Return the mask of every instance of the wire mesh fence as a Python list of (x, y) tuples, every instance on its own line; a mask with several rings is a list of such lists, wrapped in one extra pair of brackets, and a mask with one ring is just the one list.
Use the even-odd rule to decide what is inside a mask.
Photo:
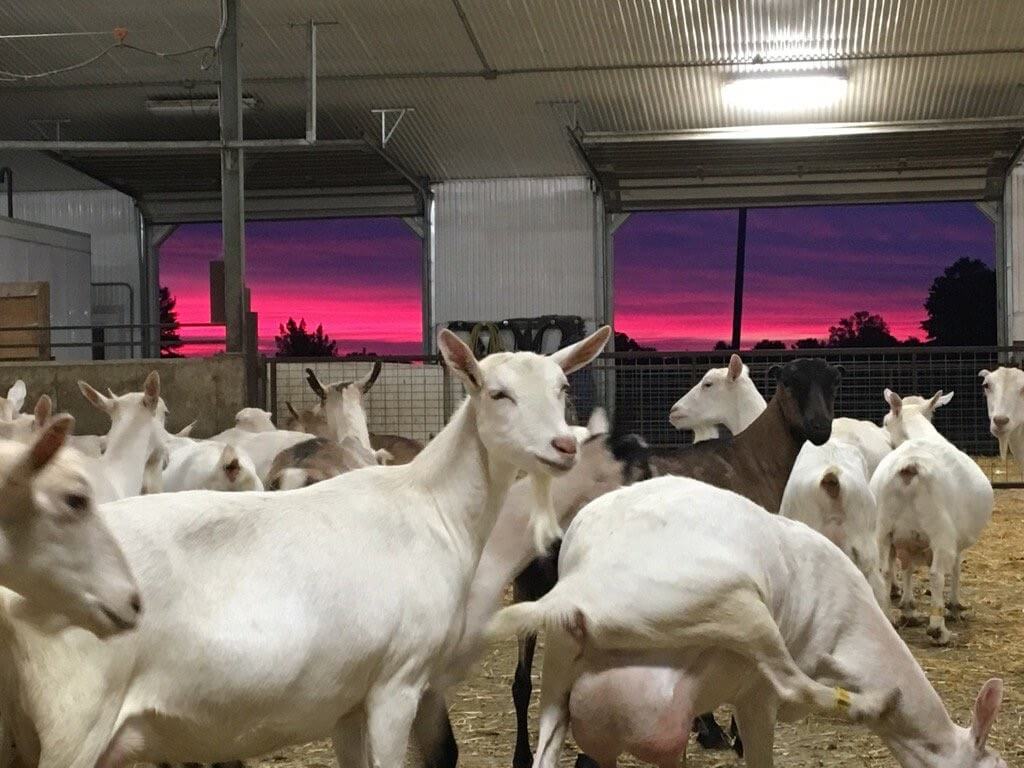
[[(741, 353), (753, 380), (767, 400), (775, 388), (770, 366), (798, 357), (821, 357), (844, 368), (844, 376), (836, 397), (835, 415), (880, 422), (888, 409), (882, 394), (886, 386), (903, 395), (930, 395), (939, 389), (956, 394), (950, 404), (938, 410), (933, 421), (940, 432), (979, 462), (995, 485), (1022, 484), (1024, 478), (1013, 459), (1000, 460), (996, 441), (990, 434), (986, 405), (977, 372), (994, 368), (1021, 350), (989, 347), (936, 348), (928, 347), (901, 347), (881, 349), (759, 350)], [(323, 382), (349, 381), (365, 374), (376, 360), (384, 362), (381, 374), (366, 400), (370, 431), (428, 440), (441, 429), (462, 398), (461, 385), (447, 373), (437, 357), (405, 356), (267, 361), (268, 406), (276, 416), (287, 413), (286, 402), (298, 409), (312, 407), (319, 401), (306, 382), (306, 368), (312, 368)], [(603, 405), (613, 414), (617, 431), (640, 433), (653, 446), (690, 443), (693, 435), (675, 430), (667, 419), (672, 404), (703, 377), (708, 368), (726, 366), (730, 351), (712, 352), (633, 352), (605, 354), (589, 368), (571, 377), (572, 418), (583, 424), (595, 405)]]

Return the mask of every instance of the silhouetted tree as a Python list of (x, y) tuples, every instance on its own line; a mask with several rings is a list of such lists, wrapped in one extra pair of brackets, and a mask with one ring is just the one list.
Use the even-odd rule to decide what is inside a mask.
[(178, 332), (180, 325), (176, 309), (176, 299), (170, 292), (169, 288), (165, 286), (159, 286), (160, 357), (178, 358), (183, 356), (177, 351), (183, 346)]
[(649, 351), (657, 351), (654, 347), (642, 345), (627, 334), (622, 332), (615, 332), (615, 348), (616, 352)]
[(900, 343), (890, 332), (887, 324), (881, 316), (864, 311), (860, 311), (840, 320), (838, 324), (829, 328), (828, 346), (835, 347), (881, 347), (896, 346)]
[(304, 317), (297, 325), (293, 318), (289, 317), (287, 323), (279, 326), (279, 335), (275, 335), (275, 344), (278, 357), (331, 357), (335, 356), (337, 342), (333, 341), (324, 333), (322, 324), (318, 325), (313, 333), (308, 332)]
[(993, 345), (997, 343), (996, 292), (996, 273), (979, 259), (960, 258), (933, 281), (924, 305), (929, 318), (920, 324), (931, 343), (947, 346), (964, 345)]
[(712, 350), (718, 351), (722, 351), (731, 349), (731, 345), (727, 342), (723, 340), (719, 340), (721, 341), (717, 341)]
[(792, 346), (793, 349), (817, 349), (824, 348), (826, 345), (822, 340), (811, 337), (796, 340)]
[(923, 342), (916, 336), (912, 336), (901, 342), (901, 346), (922, 346)]
[(786, 349), (786, 344), (780, 340), (763, 339), (753, 345), (752, 349), (756, 350), (763, 349)]

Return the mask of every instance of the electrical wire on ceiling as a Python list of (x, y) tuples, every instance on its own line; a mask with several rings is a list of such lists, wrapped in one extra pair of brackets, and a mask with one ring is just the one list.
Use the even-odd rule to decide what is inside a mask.
[[(212, 66), (220, 49), (226, 29), (226, 0), (221, 0), (221, 20), (219, 29), (213, 45), (205, 45), (174, 51), (157, 51), (125, 42), (129, 29), (122, 27), (116, 27), (111, 32), (116, 41), (89, 58), (73, 64), (41, 72), (21, 73), (0, 69), (0, 81), (13, 82), (21, 82), (50, 77), (82, 69), (91, 65), (118, 50), (128, 50), (162, 59), (172, 59), (202, 53), (203, 57), (200, 63), (200, 68), (205, 71)], [(38, 35), (41, 36), (64, 36), (62, 32), (52, 35)], [(96, 33), (84, 33), (91, 36)], [(68, 33), (69, 37), (76, 33)]]

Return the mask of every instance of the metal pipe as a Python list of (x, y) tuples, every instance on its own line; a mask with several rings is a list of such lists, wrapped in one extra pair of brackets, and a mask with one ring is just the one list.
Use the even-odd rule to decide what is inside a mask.
[(739, 208), (736, 253), (736, 264), (732, 334), (732, 349), (739, 351), (741, 342), (741, 329), (745, 266), (745, 256), (747, 221), (747, 208)]
[(220, 56), (221, 74), (219, 102), (221, 141), (221, 199), (223, 255), (225, 266), (225, 312), (228, 352), (244, 353), (248, 345), (246, 332), (247, 310), (245, 305), (244, 156), (242, 148), (230, 146), (230, 142), (240, 141), (243, 137), (241, 79), (239, 63), (238, 14), (238, 0), (224, 0), (225, 22)]
[[(1018, 56), (1024, 53), (1023, 47), (998, 47), (951, 50), (913, 51), (874, 53), (856, 53), (841, 55), (811, 57), (801, 56), (782, 56), (757, 60), (756, 55), (739, 58), (720, 58), (665, 62), (628, 62), (620, 64), (545, 66), (498, 69), (493, 68), (380, 72), (366, 72), (320, 76), (320, 82), (344, 83), (369, 81), (494, 78), (499, 77), (545, 75), (561, 75), (612, 72), (670, 71), (692, 69), (731, 69), (743, 66), (763, 67), (772, 64), (840, 64), (863, 61), (889, 61), (954, 58), (985, 56)], [(19, 87), (20, 92), (94, 89), (99, 88), (181, 88), (181, 79), (146, 82), (138, 80), (113, 83), (94, 82), (64, 85), (39, 85)], [(305, 76), (283, 75), (251, 78), (248, 82), (252, 85), (265, 84), (290, 84), (302, 82)], [(203, 79), (192, 81), (197, 87), (217, 85), (216, 80)]]
[(415, 176), (400, 163), (389, 155), (385, 150), (377, 145), (368, 135), (364, 134), (363, 141), (365, 146), (374, 152), (403, 177), (408, 183), (414, 187), (419, 197), (424, 210), (425, 210), (431, 197), (431, 192), (424, 179)]
[(0, 183), (4, 183), (6, 188), (7, 212), (7, 217), (12, 219), (14, 218), (13, 207), (13, 168), (6, 166), (0, 169)]
[(317, 135), (317, 41), (317, 26), (312, 19), (308, 22), (307, 39), (308, 71), (308, 79), (306, 113), (306, 141), (311, 143), (316, 141)]
[(319, 141), (314, 144), (304, 138), (298, 139), (201, 140), (129, 141), (11, 140), (0, 140), (0, 150), (17, 151), (144, 153), (199, 151), (208, 150), (212, 152), (228, 149), (255, 151), (300, 150), (315, 147), (322, 148), (365, 149), (365, 143), (359, 139), (343, 139)]

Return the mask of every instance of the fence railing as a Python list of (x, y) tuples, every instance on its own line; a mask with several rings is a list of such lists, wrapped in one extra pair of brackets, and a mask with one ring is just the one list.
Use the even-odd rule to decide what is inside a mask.
[[(0, 325), (0, 360), (40, 360), (42, 352), (48, 355), (47, 359), (71, 361), (158, 357), (167, 350), (186, 356), (206, 356), (225, 351), (224, 325), (216, 323), (184, 323), (169, 325), (134, 323), (130, 322), (53, 325)], [(178, 330), (182, 337), (177, 340), (160, 340), (160, 332), (167, 329)], [(42, 342), (37, 344), (24, 340), (25, 332), (31, 332)], [(147, 334), (151, 339), (144, 344)]]
[[(977, 372), (992, 369), (1022, 353), (1020, 348), (972, 347), (900, 347), (875, 349), (755, 350), (740, 353), (761, 393), (769, 399), (776, 385), (767, 372), (772, 365), (799, 357), (821, 357), (844, 368), (844, 376), (836, 397), (835, 415), (880, 422), (888, 409), (881, 392), (888, 386), (902, 395), (915, 394), (930, 395), (938, 389), (956, 392), (952, 402), (936, 412), (935, 425), (951, 441), (978, 460), (994, 483), (1002, 486), (1023, 484), (1024, 479), (1013, 460), (1000, 461), (996, 442), (990, 434), (986, 405)], [(268, 408), (278, 415), (287, 413), (286, 401), (298, 409), (315, 406), (317, 399), (306, 383), (305, 367), (313, 368), (322, 381), (348, 381), (365, 373), (376, 359), (384, 363), (381, 376), (366, 400), (371, 430), (428, 439), (442, 427), (462, 397), (461, 386), (445, 372), (437, 357), (423, 356), (359, 357), (346, 358), (272, 359), (267, 360)], [(641, 434), (654, 446), (689, 443), (693, 436), (673, 429), (667, 418), (672, 404), (703, 377), (708, 368), (725, 366), (731, 352), (616, 352), (603, 355), (588, 369), (573, 376), (571, 393), (576, 420), (585, 421), (594, 405), (604, 405), (614, 416), (617, 430)]]

